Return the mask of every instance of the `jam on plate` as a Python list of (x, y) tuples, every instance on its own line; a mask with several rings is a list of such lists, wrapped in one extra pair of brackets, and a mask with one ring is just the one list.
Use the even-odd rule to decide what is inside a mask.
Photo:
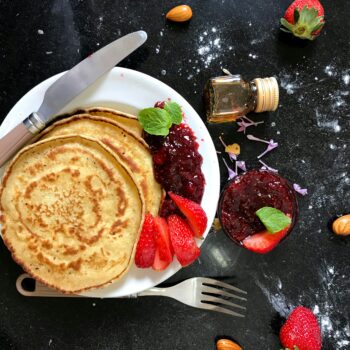
[[(203, 160), (198, 151), (199, 146), (192, 130), (187, 124), (183, 123), (179, 125), (174, 125), (170, 128), (169, 133), (166, 137), (156, 136), (146, 134), (145, 139), (150, 147), (153, 158), (154, 169), (157, 182), (160, 183), (166, 192), (172, 192), (200, 204), (204, 192), (205, 180), (201, 168)], [(166, 217), (172, 214), (179, 213), (177, 207), (169, 197), (165, 197), (160, 210), (160, 216)]]

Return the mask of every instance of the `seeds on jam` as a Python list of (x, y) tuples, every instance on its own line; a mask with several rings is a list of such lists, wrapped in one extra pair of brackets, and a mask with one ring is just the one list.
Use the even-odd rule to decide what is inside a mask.
[[(145, 141), (149, 144), (152, 154), (156, 180), (162, 185), (166, 192), (170, 191), (189, 199), (197, 203), (201, 203), (204, 190), (205, 180), (201, 168), (203, 160), (198, 151), (199, 146), (192, 130), (187, 124), (183, 123), (179, 125), (173, 125), (170, 129), (169, 133), (166, 137), (162, 137), (145, 134)], [(160, 211), (160, 216), (166, 217), (174, 213), (179, 213), (173, 201), (167, 196), (162, 205)]]

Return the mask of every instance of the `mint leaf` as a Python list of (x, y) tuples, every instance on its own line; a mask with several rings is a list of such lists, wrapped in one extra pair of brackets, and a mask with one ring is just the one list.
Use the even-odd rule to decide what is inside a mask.
[(275, 208), (271, 207), (263, 207), (256, 212), (256, 214), (262, 222), (268, 231), (273, 234), (278, 232), (284, 229), (291, 224), (291, 219), (281, 211)]
[(158, 108), (147, 108), (140, 111), (138, 115), (139, 122), (144, 130), (148, 133), (154, 135), (163, 136), (167, 136), (169, 132), (169, 128), (170, 128), (172, 124), (172, 120), (169, 114), (166, 110)]
[(181, 107), (175, 102), (171, 102), (169, 101), (165, 103), (164, 108), (169, 114), (172, 120), (172, 123), (177, 125), (181, 124), (182, 120), (182, 112)]

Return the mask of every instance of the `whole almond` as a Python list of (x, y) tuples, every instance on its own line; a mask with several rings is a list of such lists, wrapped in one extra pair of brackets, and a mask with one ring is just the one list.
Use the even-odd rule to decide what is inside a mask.
[(166, 15), (166, 18), (169, 20), (176, 22), (185, 22), (191, 19), (192, 17), (192, 8), (187, 5), (179, 5), (170, 10)]
[(217, 346), (217, 350), (242, 350), (242, 349), (239, 345), (232, 341), (227, 339), (220, 339), (219, 341), (218, 339), (216, 346)]
[(348, 214), (341, 217), (340, 217), (333, 222), (332, 227), (333, 231), (338, 235), (342, 235), (347, 236), (345, 235), (350, 235), (350, 214)]

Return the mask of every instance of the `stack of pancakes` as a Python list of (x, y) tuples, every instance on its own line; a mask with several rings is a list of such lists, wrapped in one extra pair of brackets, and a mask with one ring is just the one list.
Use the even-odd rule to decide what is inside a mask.
[(162, 189), (155, 179), (153, 169), (152, 158), (147, 145), (141, 137), (142, 131), (136, 117), (106, 108), (91, 108), (54, 123), (41, 134), (36, 142), (21, 150), (9, 165), (3, 177), (0, 192), (0, 208), (3, 240), (12, 253), (14, 259), (32, 276), (46, 285), (67, 293), (76, 293), (86, 290), (100, 287), (113, 282), (125, 275), (133, 261), (135, 249), (145, 213), (149, 212), (157, 216), (162, 198)]

